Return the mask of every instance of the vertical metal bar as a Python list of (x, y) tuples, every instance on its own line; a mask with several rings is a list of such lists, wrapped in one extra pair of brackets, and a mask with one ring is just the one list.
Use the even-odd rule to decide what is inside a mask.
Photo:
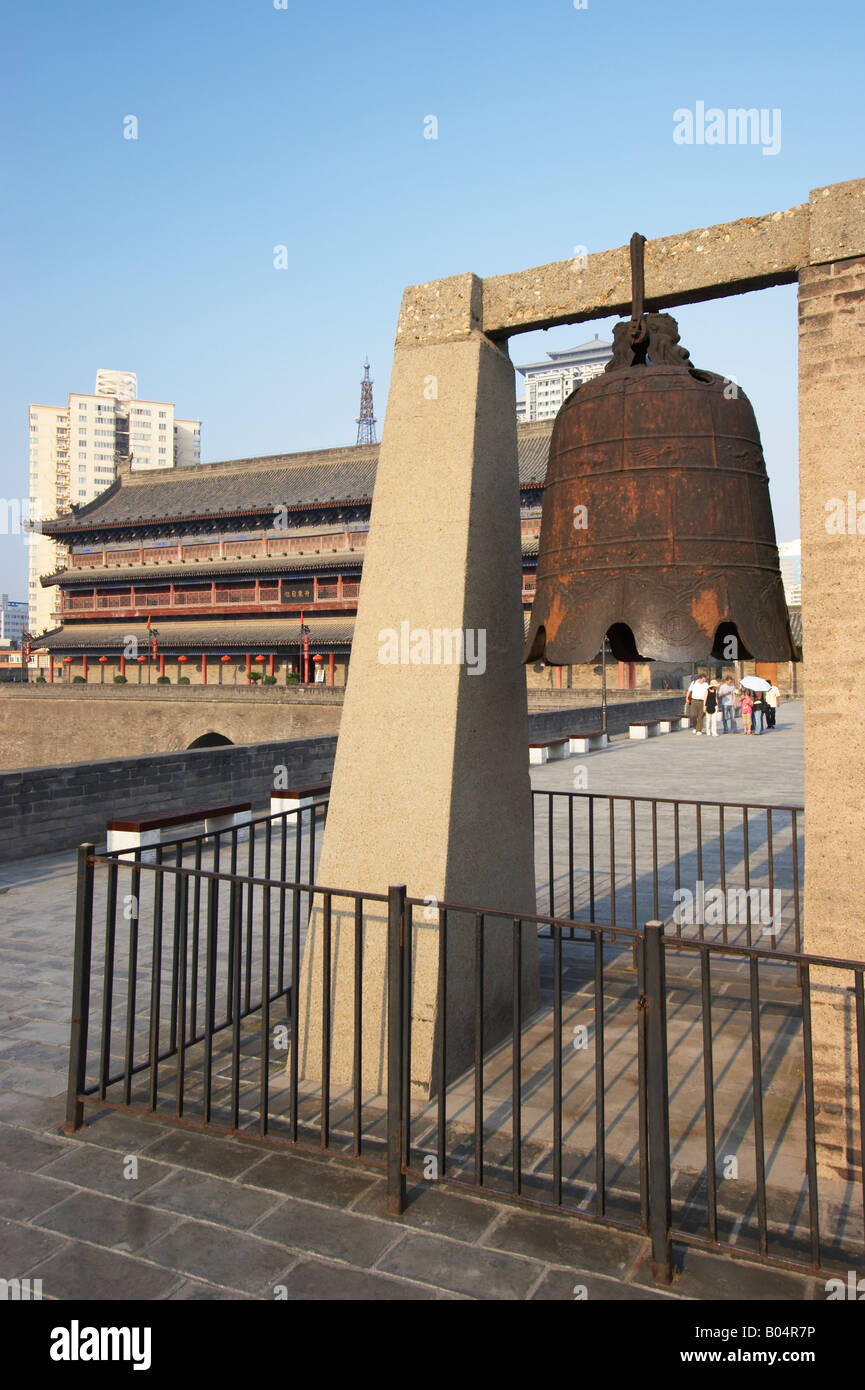
[[(262, 889), (261, 960), (261, 1042), (259, 1088), (259, 1134), (264, 1137), (269, 1131), (269, 1065), (270, 1061), (271, 943), (271, 889)], [(270, 841), (270, 822), (267, 822), (267, 833), (265, 867), (265, 878), (270, 879), (271, 846)]]
[(547, 795), (548, 809), (547, 824), (548, 832), (548, 868), (549, 890), (549, 916), (555, 916), (555, 889), (554, 836), (553, 825), (554, 809), (553, 792), (549, 791)]
[(752, 1072), (754, 1119), (754, 1133), (758, 1215), (760, 1238), (760, 1254), (768, 1254), (767, 1209), (766, 1203), (762, 1069), (762, 1059), (760, 1027), (759, 978), (759, 957), (751, 956), (749, 983), (752, 1043)]
[(726, 877), (725, 830), (725, 807), (722, 803), (719, 808), (719, 841), (721, 890), (723, 902), (723, 922), (722, 939), (726, 944), (728, 940)]
[(204, 1038), (203, 1120), (205, 1125), (210, 1123), (212, 1100), (212, 1066), (216, 1005), (217, 943), (219, 880), (213, 879), (208, 882), (207, 897), (205, 964)]
[[(794, 923), (794, 948), (797, 953), (802, 951), (800, 907), (798, 837), (798, 810), (793, 809), (791, 815), (792, 853), (793, 889)], [(801, 967), (797, 967), (798, 981), (801, 985)]]
[(703, 1055), (706, 1161), (708, 1216), (709, 1233), (712, 1240), (717, 1240), (717, 1185), (715, 1131), (713, 1035), (711, 1005), (711, 958), (708, 950), (701, 953), (701, 988)]
[(131, 1100), (132, 1074), (134, 1059), (135, 1029), (135, 1016), (137, 996), (137, 975), (140, 905), (141, 871), (140, 866), (136, 863), (132, 876), (132, 894), (137, 907), (135, 916), (130, 919), (126, 1017), (126, 1034), (124, 1054), (124, 1070), (123, 1103), (128, 1106)]
[(74, 946), (72, 1015), (70, 1034), (70, 1053), (67, 1092), (65, 1131), (72, 1134), (83, 1124), (83, 1102), (78, 1099), (86, 1086), (86, 1069), (90, 1003), (90, 982), (92, 947), (92, 921), (94, 884), (93, 843), (85, 842), (78, 848), (75, 933)]
[[(703, 884), (703, 853), (702, 830), (702, 809), (701, 804), (697, 803), (696, 810), (697, 858), (697, 884)], [(703, 941), (705, 934), (704, 912), (701, 905), (699, 927), (699, 938)], [(697, 890), (697, 902), (704, 903), (703, 895)]]
[(250, 825), (248, 835), (248, 854), (247, 877), (248, 884), (246, 926), (246, 952), (244, 998), (244, 1014), (248, 1014), (251, 1006), (251, 981), (253, 946), (254, 901), (255, 887), (253, 880), (254, 876), (255, 846), (256, 826)]
[(163, 925), (164, 875), (161, 867), (163, 860), (163, 846), (157, 845), (155, 855), (152, 962), (149, 1041), (150, 1078), (148, 1107), (155, 1112), (158, 1096), (159, 1040), (160, 1023)]
[[(575, 870), (574, 861), (574, 827), (573, 823), (574, 797), (572, 793), (568, 798), (568, 806), (569, 872), (569, 916), (572, 921), (575, 915), (574, 874)], [(571, 940), (574, 936), (574, 930), (572, 926), (569, 930)]]
[(290, 1137), (293, 1143), (297, 1141), (298, 1129), (299, 1069), (299, 982), (300, 960), (300, 890), (296, 885), (293, 890), (291, 953), (291, 981), (290, 1000), (291, 1046), (289, 1067), (290, 1095)]
[(243, 880), (232, 879), (230, 889), (230, 946), (232, 991), (230, 1015), (232, 1026), (231, 1061), (231, 1129), (236, 1130), (239, 1126), (239, 1112), (241, 1025), (241, 993), (243, 910)]
[(865, 972), (858, 968), (854, 973), (854, 987), (856, 1024), (859, 1120), (860, 1166), (862, 1189), (862, 1210), (865, 1217), (865, 987), (863, 987), (863, 976)]
[(747, 946), (752, 947), (752, 932), (750, 886), (750, 855), (748, 807), (743, 805), (743, 845), (746, 906), (746, 930)]
[(309, 848), (308, 871), (308, 882), (313, 885), (315, 881), (315, 849), (317, 812), (315, 803), (313, 803), (310, 809), (310, 825)]
[(631, 880), (632, 918), (631, 924), (633, 930), (637, 930), (637, 882), (636, 859), (636, 799), (630, 798), (630, 858)]
[(203, 840), (196, 839), (194, 865), (195, 872), (193, 902), (193, 937), (192, 952), (189, 1027), (189, 1035), (191, 1039), (197, 1038), (198, 982), (200, 963), (200, 908), (202, 883), (201, 874)]
[(282, 833), (280, 842), (279, 893), (278, 959), (278, 977), (277, 990), (279, 994), (285, 993), (285, 948), (287, 840), (288, 814), (284, 812), (281, 818)]
[(645, 935), (641, 931), (635, 940), (637, 979), (637, 1038), (638, 1060), (638, 1126), (640, 1193), (640, 1217), (641, 1229), (647, 1234), (649, 1230), (649, 1147), (647, 1091), (647, 1016)]
[[(177, 1045), (177, 1006), (181, 897), (180, 886), (181, 876), (179, 872), (172, 875), (174, 901), (171, 961), (171, 984), (169, 1014), (170, 1041), (169, 1049), (173, 1054)], [(175, 867), (179, 870), (182, 865), (183, 848), (178, 842), (175, 852)]]
[(440, 907), (438, 917), (438, 1000), (437, 1004), (438, 1020), (438, 1069), (437, 1142), (437, 1175), (439, 1180), (444, 1180), (446, 1176), (447, 1071), (447, 1004), (448, 1000), (447, 983), (447, 909)]
[(331, 1048), (331, 982), (332, 960), (332, 899), (330, 893), (325, 893), (323, 905), (323, 955), (321, 1021), (322, 1047), (320, 1145), (322, 1150), (327, 1149), (329, 1142), (330, 1096)]
[(595, 1142), (595, 1174), (596, 1188), (595, 1207), (598, 1217), (605, 1214), (605, 1070), (603, 930), (594, 933), (594, 1000), (595, 1022), (594, 1036), (595, 1048), (594, 1062), (596, 1127)]
[(649, 1124), (649, 1215), (652, 1275), (658, 1284), (667, 1285), (672, 1282), (672, 1217), (670, 1161), (669, 1104), (665, 971), (663, 922), (656, 921), (645, 924), (645, 968), (647, 1011), (647, 1096)]
[(512, 1167), (512, 1188), (514, 1195), (520, 1195), (522, 1184), (521, 1159), (522, 1132), (521, 1115), (521, 1030), (522, 1020), (521, 997), (521, 940), (522, 924), (521, 919), (513, 919), (513, 954), (512, 959), (513, 1009), (512, 1060), (512, 1144), (513, 1148)]
[(816, 1134), (814, 1090), (813, 1047), (810, 981), (810, 967), (804, 963), (801, 973), (804, 1070), (804, 1096), (806, 1131), (806, 1169), (808, 1188), (811, 1246), (812, 1265), (818, 1269), (820, 1262), (820, 1245), (817, 1162), (816, 1153)]
[(353, 1100), (353, 1152), (355, 1157), (361, 1156), (362, 1150), (362, 1030), (363, 1008), (363, 912), (362, 899), (358, 897), (355, 902), (354, 937), (354, 961), (353, 1076), (354, 1091)]
[(594, 795), (590, 794), (588, 805), (588, 846), (589, 868), (589, 919), (590, 923), (595, 923), (595, 868), (594, 845)]
[(563, 1065), (562, 1050), (562, 949), (561, 928), (554, 925), (553, 962), (553, 1152), (553, 1201), (560, 1206), (562, 1201), (562, 1069)]
[[(110, 1056), (113, 1015), (113, 994), (118, 872), (118, 862), (113, 859), (109, 861), (106, 899), (105, 938), (105, 954), (103, 978), (103, 1003), (99, 1093), (99, 1098), (104, 1100), (110, 1072)], [(133, 901), (132, 906), (137, 915), (137, 901)]]
[(175, 932), (177, 969), (176, 973), (175, 1020), (175, 1043), (177, 1052), (175, 1100), (175, 1114), (177, 1118), (182, 1118), (184, 1105), (184, 1078), (187, 1026), (186, 1015), (188, 932), (188, 900), (189, 880), (186, 874), (176, 876), (175, 885), (176, 904), (180, 906), (178, 928)]
[(674, 858), (675, 886), (677, 893), (680, 889), (681, 885), (680, 842), (680, 827), (679, 802), (674, 802)]
[(387, 1208), (389, 1215), (401, 1215), (405, 1206), (406, 1183), (403, 1168), (402, 1112), (403, 1072), (405, 1061), (403, 1043), (403, 1004), (406, 886), (401, 885), (388, 887), (388, 929), (387, 1012), (388, 1046), (387, 1068), (388, 1076), (387, 1119)]
[[(768, 864), (770, 920), (771, 925), (770, 940), (770, 949), (776, 949), (776, 940), (774, 920), (774, 855), (772, 809), (767, 808), (767, 842)], [(762, 927), (766, 925), (761, 922)]]
[(657, 803), (654, 797), (651, 802), (652, 814), (652, 842), (653, 864), (653, 915), (656, 920), (659, 915), (658, 855)]
[(413, 908), (411, 904), (405, 904), (404, 916), (403, 985), (402, 994), (403, 1016), (402, 1113), (402, 1150), (404, 1166), (409, 1166), (411, 1159), (411, 1088), (412, 1026), (413, 992), (412, 987), (413, 952)]
[(484, 1083), (484, 1045), (483, 1024), (484, 1002), (484, 914), (479, 912), (475, 916), (475, 934), (474, 951), (475, 969), (474, 1004), (475, 1026), (474, 1051), (474, 1126), (475, 1182), (478, 1187), (483, 1187), (484, 1113), (483, 1095)]
[[(609, 852), (610, 874), (610, 899), (611, 923), (614, 928), (616, 924), (616, 875), (615, 852), (615, 799), (612, 795), (609, 799)], [(614, 932), (611, 940), (616, 940)]]

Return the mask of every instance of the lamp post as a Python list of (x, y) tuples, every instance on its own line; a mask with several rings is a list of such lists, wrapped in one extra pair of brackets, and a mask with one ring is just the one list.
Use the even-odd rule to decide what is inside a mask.
[(301, 612), (300, 619), (300, 632), (301, 636), (299, 650), (299, 669), (300, 683), (308, 683), (308, 669), (309, 635), (310, 630), (309, 626), (304, 624), (304, 616)]

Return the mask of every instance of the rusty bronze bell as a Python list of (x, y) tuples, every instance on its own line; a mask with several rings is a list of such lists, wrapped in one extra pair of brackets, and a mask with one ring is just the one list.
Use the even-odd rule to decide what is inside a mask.
[(798, 660), (800, 655), (790, 632), (761, 443), (753, 409), (745, 394), (727, 378), (694, 368), (679, 341), (677, 322), (669, 314), (643, 313), (643, 236), (631, 239), (632, 318), (615, 325), (613, 355), (603, 375), (577, 387), (562, 405), (553, 428), (543, 501), (536, 590), (528, 632), (526, 660), (558, 665), (592, 662), (608, 634), (614, 656), (621, 661), (659, 660), (673, 662), (714, 659)]

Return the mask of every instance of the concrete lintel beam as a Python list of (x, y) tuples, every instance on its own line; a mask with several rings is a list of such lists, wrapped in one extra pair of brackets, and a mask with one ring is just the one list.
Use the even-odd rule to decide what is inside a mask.
[[(812, 191), (808, 204), (648, 241), (645, 248), (646, 308), (654, 311), (794, 282), (803, 267), (865, 254), (865, 180), (852, 180)], [(492, 339), (552, 326), (629, 313), (631, 292), (629, 252), (624, 246), (587, 255), (583, 263), (573, 259), (482, 280), (472, 273), (410, 287), (404, 293), (397, 336), (399, 345), (426, 344), (463, 338), (478, 327)]]

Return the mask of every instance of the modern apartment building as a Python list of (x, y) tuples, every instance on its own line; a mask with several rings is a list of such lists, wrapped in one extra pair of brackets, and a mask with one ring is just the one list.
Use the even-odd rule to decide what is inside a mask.
[(600, 339), (597, 333), (593, 340), (572, 349), (547, 354), (548, 361), (517, 366), (516, 370), (525, 377), (526, 394), (516, 402), (517, 421), (534, 421), (554, 418), (564, 401), (576, 386), (602, 373), (612, 354), (612, 343)]
[(26, 625), (28, 616), (28, 603), (12, 600), (5, 594), (0, 594), (0, 643), (9, 643), (13, 646), (20, 646), (22, 633)]
[(798, 538), (791, 541), (778, 543), (779, 560), (787, 605), (791, 607), (801, 606), (802, 598), (801, 559), (801, 540)]
[[(103, 369), (98, 370), (95, 393), (70, 393), (65, 407), (32, 404), (29, 408), (29, 464), (30, 520), (34, 523), (65, 513), (92, 500), (115, 481), (116, 459), (129, 460), (133, 470), (194, 466), (201, 460), (201, 421), (176, 418), (172, 402), (138, 400), (136, 374)], [(30, 537), (28, 582), (29, 628), (36, 635), (56, 625), (52, 591), (46, 591), (39, 582), (41, 576), (55, 571), (65, 558), (66, 550), (44, 534)]]

